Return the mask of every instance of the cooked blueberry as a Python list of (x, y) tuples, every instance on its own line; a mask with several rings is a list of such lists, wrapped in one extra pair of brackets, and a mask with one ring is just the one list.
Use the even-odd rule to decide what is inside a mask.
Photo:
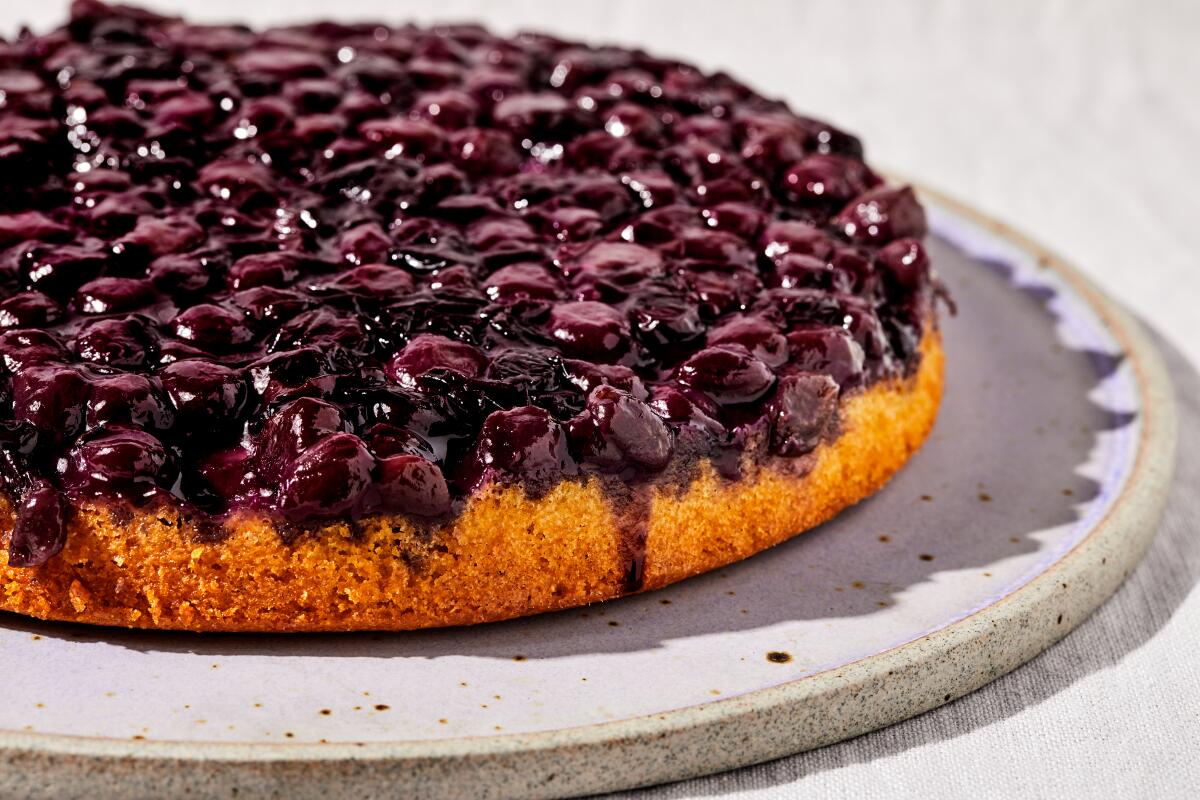
[(769, 222), (760, 237), (760, 244), (763, 253), (768, 259), (777, 260), (789, 253), (812, 256), (823, 262), (833, 254), (833, 243), (826, 234), (817, 228), (804, 222), (788, 220)]
[(414, 113), (447, 130), (456, 130), (473, 124), (478, 113), (478, 104), (470, 95), (464, 92), (451, 90), (425, 93), (418, 97), (414, 106)]
[(474, 450), (463, 465), (463, 482), (473, 490), (491, 479), (523, 481), (531, 490), (544, 489), (575, 471), (575, 463), (568, 451), (566, 437), (561, 426), (542, 408), (524, 406), (505, 411), (495, 411), (484, 422)]
[(229, 268), (229, 285), (235, 289), (247, 289), (260, 286), (281, 287), (291, 283), (299, 276), (304, 264), (304, 259), (298, 254), (287, 252), (252, 253), (239, 259)]
[(732, 234), (744, 240), (752, 240), (762, 229), (766, 216), (763, 211), (753, 205), (743, 202), (721, 202), (703, 211), (703, 215), (710, 226), (720, 231)]
[(676, 374), (683, 385), (697, 389), (723, 404), (736, 404), (750, 402), (763, 396), (774, 383), (774, 376), (768, 366), (749, 352), (743, 345), (731, 344), (711, 346), (693, 355), (679, 366)]
[(268, 404), (283, 397), (317, 393), (332, 388), (333, 381), (328, 357), (317, 347), (310, 346), (274, 353), (252, 362), (247, 368), (253, 388)]
[(349, 433), (336, 433), (325, 438), (303, 452), (285, 468), (277, 502), (280, 511), (288, 520), (303, 521), (324, 519), (363, 512), (372, 491), (372, 476), (376, 463), (361, 439)]
[(180, 313), (170, 324), (171, 331), (178, 338), (209, 352), (220, 353), (239, 349), (253, 340), (254, 334), (242, 315), (228, 309), (212, 304), (200, 304), (191, 307)]
[(838, 385), (829, 375), (815, 374), (796, 374), (781, 377), (774, 395), (767, 405), (767, 414), (770, 425), (772, 451), (783, 456), (798, 456), (813, 451), (832, 427), (837, 411)]
[(376, 264), (368, 264), (351, 269), (341, 274), (336, 278), (322, 285), (322, 290), (344, 292), (354, 295), (381, 301), (389, 300), (407, 295), (413, 290), (414, 284), (412, 277), (399, 268)]
[(388, 261), (393, 245), (392, 240), (379, 225), (372, 223), (365, 223), (352, 228), (341, 235), (338, 241), (338, 249), (343, 259), (353, 264), (377, 263)]
[(159, 291), (169, 294), (182, 294), (199, 292), (209, 284), (212, 276), (211, 268), (203, 256), (182, 255), (170, 255), (155, 260), (150, 266), (147, 277)]
[(895, 188), (885, 187), (869, 191), (851, 201), (833, 220), (833, 224), (850, 240), (875, 245), (881, 245), (898, 238), (921, 238), (927, 231), (925, 214), (910, 187)]
[(727, 344), (736, 344), (741, 345), (751, 352), (754, 356), (770, 367), (779, 367), (788, 360), (787, 340), (776, 326), (761, 317), (745, 316), (734, 316), (711, 330), (707, 340), (710, 345)]
[(102, 274), (108, 264), (105, 255), (77, 246), (63, 245), (57, 247), (39, 246), (30, 250), (24, 261), (26, 283), (28, 288), (35, 289), (57, 297), (67, 296), (78, 287)]
[(292, 318), (312, 308), (316, 301), (310, 296), (294, 290), (273, 288), (269, 286), (259, 286), (254, 288), (236, 292), (229, 297), (229, 303), (242, 311), (252, 320), (257, 323), (268, 321), (279, 323)]
[(122, 429), (110, 433), (102, 431), (99, 435), (79, 441), (65, 457), (62, 469), (63, 486), (72, 492), (91, 497), (106, 497), (114, 495), (135, 501), (148, 499), (161, 487), (169, 487), (174, 480), (175, 470), (172, 458), (162, 442), (144, 431)]
[(517, 263), (499, 269), (484, 282), (484, 289), (492, 300), (506, 300), (521, 297), (552, 299), (559, 294), (558, 280), (549, 270), (539, 264), (529, 263)]
[(451, 508), (450, 490), (441, 470), (438, 466), (419, 456), (402, 454), (381, 458), (378, 462), (378, 490), (383, 508), (422, 517), (437, 517), (448, 513)]
[(75, 306), (82, 314), (99, 315), (110, 314), (138, 309), (149, 303), (154, 296), (153, 288), (147, 280), (113, 277), (105, 277), (86, 283), (76, 292)]
[(843, 328), (811, 328), (792, 331), (787, 337), (792, 363), (799, 370), (828, 374), (843, 388), (851, 388), (860, 384), (863, 378), (865, 355), (862, 346)]
[(62, 318), (63, 309), (52, 299), (39, 291), (28, 291), (14, 294), (0, 301), (0, 328), (44, 327), (56, 323)]
[(628, 320), (614, 308), (600, 302), (583, 301), (556, 305), (551, 312), (549, 322), (549, 332), (562, 351), (570, 356), (609, 364), (628, 351), (630, 330)]
[(66, 542), (67, 531), (66, 518), (66, 506), (60, 491), (47, 480), (37, 478), (26, 491), (16, 511), (16, 516), (8, 548), (8, 566), (13, 567), (36, 567), (44, 564), (61, 550)]
[(788, 199), (803, 205), (841, 208), (850, 200), (866, 190), (871, 184), (872, 177), (862, 162), (852, 158), (829, 154), (816, 154), (807, 158), (790, 168), (783, 176), (782, 190)]
[(3, 359), (4, 364), (10, 372), (18, 372), (23, 366), (64, 362), (68, 357), (67, 351), (57, 337), (48, 332), (36, 329), (17, 329), (0, 332), (0, 355)]
[(138, 374), (129, 373), (100, 377), (92, 382), (87, 407), (87, 427), (122, 425), (129, 425), (162, 431), (171, 427), (174, 421), (174, 412), (157, 381)]
[(335, 311), (325, 308), (317, 308), (301, 314), (284, 324), (269, 344), (269, 349), (276, 351), (298, 347), (309, 344), (328, 350), (335, 347), (354, 352), (365, 353), (373, 347), (362, 319), (352, 312)]
[(30, 366), (18, 370), (12, 379), (12, 394), (13, 418), (20, 421), (26, 421), (52, 440), (61, 441), (74, 435), (81, 429), (84, 422), (84, 412), (89, 392), (89, 385), (76, 370), (65, 366)]
[(22, 241), (60, 241), (69, 238), (70, 229), (37, 211), (29, 211), (15, 214), (0, 214), (0, 248)]
[(634, 334), (640, 343), (653, 351), (668, 353), (682, 345), (687, 345), (703, 336), (705, 327), (700, 315), (700, 307), (697, 301), (681, 291), (669, 288), (640, 293), (633, 308), (634, 324)]
[(351, 430), (340, 408), (326, 401), (310, 397), (301, 397), (285, 405), (269, 417), (259, 437), (258, 452), (259, 472), (269, 480), (276, 480), (286, 465), (313, 444), (331, 434)]
[(439, 460), (433, 446), (425, 439), (410, 429), (385, 423), (377, 423), (364, 432), (363, 437), (373, 455), (380, 459), (401, 455), (410, 455), (419, 456), (426, 460), (435, 462)]
[(467, 173), (477, 177), (509, 174), (516, 170), (521, 162), (521, 156), (513, 144), (511, 137), (498, 131), (487, 129), (469, 128), (452, 134), (450, 138), (451, 156), (456, 164)]
[(513, 95), (498, 103), (492, 114), (499, 125), (519, 134), (536, 137), (561, 135), (569, 133), (579, 115), (570, 102), (560, 95), (552, 92), (539, 92)]
[(142, 217), (137, 222), (133, 229), (118, 241), (116, 247), (120, 251), (135, 250), (148, 258), (152, 258), (185, 251), (199, 244), (204, 238), (204, 232), (194, 221), (181, 218), (166, 218)]
[(618, 470), (628, 466), (643, 470), (656, 471), (663, 469), (669, 462), (672, 450), (672, 434), (663, 419), (644, 402), (613, 386), (604, 385), (596, 388), (590, 393), (584, 414), (572, 421), (570, 426), (572, 442), (582, 459), (606, 469)]
[(202, 431), (209, 425), (224, 427), (237, 421), (246, 406), (248, 393), (244, 377), (240, 371), (202, 359), (188, 359), (167, 365), (160, 373), (161, 382), (177, 414), (177, 422), (191, 430)]
[(391, 360), (387, 366), (388, 375), (403, 387), (414, 388), (419, 377), (432, 369), (441, 368), (452, 370), (468, 377), (478, 376), (486, 367), (487, 360), (483, 353), (471, 345), (434, 334), (421, 334), (404, 346)]
[(580, 255), (564, 259), (564, 270), (574, 284), (604, 282), (620, 286), (629, 286), (639, 283), (660, 273), (663, 267), (663, 258), (658, 252), (643, 246), (621, 242), (603, 242), (590, 247)]
[(360, 133), (365, 140), (377, 146), (384, 156), (389, 159), (402, 157), (417, 160), (431, 159), (440, 156), (445, 145), (445, 137), (443, 132), (435, 126), (415, 120), (399, 118), (366, 121), (359, 127)]
[(82, 360), (125, 369), (141, 367), (152, 360), (155, 343), (155, 335), (145, 320), (137, 317), (128, 317), (123, 319), (112, 318), (95, 321), (87, 325), (75, 339), (75, 351)]
[(921, 243), (914, 239), (898, 239), (881, 248), (876, 257), (877, 263), (882, 266), (891, 279), (903, 289), (909, 291), (918, 290), (929, 278), (929, 258)]
[(787, 253), (776, 259), (775, 278), (777, 285), (786, 288), (810, 288), (831, 289), (833, 281), (833, 266), (826, 261), (813, 256), (796, 253)]
[[(202, 480), (204, 490), (215, 493), (220, 500), (219, 508), (227, 505), (229, 501), (242, 494), (250, 492), (255, 488), (254, 457), (252, 453), (240, 445), (228, 448), (217, 450), (200, 457), (194, 465), (195, 471)], [(185, 473), (184, 482), (189, 478)]]
[(618, 365), (606, 365), (571, 359), (562, 359), (562, 367), (566, 377), (586, 395), (599, 385), (610, 385), (629, 393), (641, 401), (647, 397), (647, 390), (641, 378), (629, 367)]

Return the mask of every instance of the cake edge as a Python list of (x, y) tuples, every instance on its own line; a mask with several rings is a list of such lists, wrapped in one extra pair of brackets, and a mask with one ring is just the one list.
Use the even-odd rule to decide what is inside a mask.
[[(174, 508), (127, 511), (106, 506), (76, 506), (64, 550), (40, 568), (0, 567), (0, 609), (41, 619), (123, 627), (218, 632), (394, 631), (489, 622), (580, 606), (628, 594), (627, 519), (620, 519), (595, 478), (582, 482), (564, 481), (541, 498), (529, 498), (520, 487), (493, 486), (471, 499), (462, 514), (442, 526), (422, 526), (403, 516), (383, 516), (356, 523), (334, 523), (285, 545), (271, 519), (243, 512), (227, 522), (228, 536), (213, 542)], [(944, 354), (938, 329), (930, 327), (921, 343), (921, 361), (914, 375), (873, 385), (840, 403), (840, 434), (809, 455), (811, 470), (799, 475), (771, 463), (758, 465), (737, 481), (724, 481), (705, 463), (698, 478), (681, 490), (655, 486), (645, 524), (644, 576), (637, 591), (651, 590), (739, 561), (808, 530), (879, 490), (921, 446), (935, 422), (943, 387)], [(9, 502), (0, 497), (0, 545), (6, 549), (14, 520)], [(7, 564), (7, 549), (0, 550), (0, 564)]]

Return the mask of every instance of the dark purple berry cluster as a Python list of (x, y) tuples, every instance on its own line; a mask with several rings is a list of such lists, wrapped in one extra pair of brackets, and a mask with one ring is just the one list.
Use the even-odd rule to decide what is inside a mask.
[(675, 464), (803, 456), (829, 434), (841, 393), (911, 371), (932, 309), (924, 214), (910, 189), (888, 186), (864, 164), (858, 139), (756, 94), (732, 78), (633, 50), (589, 47), (538, 34), (501, 39), (474, 25), (427, 28), (325, 23), (255, 32), (243, 27), (195, 25), (136, 9), (77, 0), (64, 28), (0, 43), (0, 477), (18, 510), (10, 563), (38, 565), (60, 548), (68, 500), (172, 501), (194, 515), (252, 508), (298, 526), (386, 511), (438, 520), (489, 481), (517, 482), (536, 493), (565, 478), (597, 474), (625, 483), (665, 476)]

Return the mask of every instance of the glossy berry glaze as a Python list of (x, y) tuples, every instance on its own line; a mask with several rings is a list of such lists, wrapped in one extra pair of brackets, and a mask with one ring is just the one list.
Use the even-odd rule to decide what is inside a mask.
[(276, 516), (284, 533), (386, 511), (434, 521), (456, 512), (471, 493), (493, 481), (519, 484), (536, 495), (560, 481), (596, 475), (616, 499), (656, 481), (686, 482), (706, 457), (728, 478), (750, 463), (798, 463), (835, 430), (839, 397), (871, 383), (909, 374), (933, 310), (923, 211), (908, 188), (887, 187), (863, 162), (858, 139), (759, 96), (730, 78), (634, 51), (587, 47), (540, 35), (500, 39), (473, 25), (429, 29), (324, 23), (255, 33), (239, 27), (208, 27), (81, 0), (65, 28), (0, 44), (0, 480), (18, 510), (9, 564), (41, 565), (62, 547), (70, 508), (79, 502), (173, 503), (219, 532), (222, 516), (244, 509)]

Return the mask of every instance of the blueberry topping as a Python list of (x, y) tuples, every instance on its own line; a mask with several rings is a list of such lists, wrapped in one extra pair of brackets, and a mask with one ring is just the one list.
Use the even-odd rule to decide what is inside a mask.
[(89, 393), (88, 383), (77, 370), (64, 366), (32, 366), (23, 368), (14, 375), (12, 381), (12, 413), (15, 420), (27, 422), (35, 428), (48, 440), (67, 441), (81, 430), (85, 419), (85, 407)]
[(378, 489), (382, 506), (386, 510), (397, 511), (423, 517), (437, 517), (448, 513), (451, 508), (450, 490), (441, 470), (434, 464), (418, 455), (400, 454), (380, 459), (378, 463)]
[(480, 28), (313, 24), (256, 32), (242, 26), (194, 25), (130, 7), (80, 0), (60, 29), (0, 43), (0, 357), (0, 487), (17, 511), (10, 562), (35, 567), (61, 549), (71, 502), (171, 502), (187, 513), (220, 515), (246, 508), (305, 525), (378, 513), (408, 514), (429, 524), (461, 509), (472, 492), (494, 481), (541, 494), (565, 479), (603, 473), (604, 485), (685, 479), (704, 458), (729, 477), (742, 461), (801, 457), (835, 434), (841, 397), (914, 371), (934, 309), (935, 285), (925, 247), (926, 216), (910, 188), (888, 185), (866, 165), (856, 137), (755, 93), (726, 76), (621, 48), (593, 48), (545, 36), (498, 37)]
[(524, 481), (528, 487), (544, 490), (562, 477), (575, 472), (575, 463), (567, 449), (567, 440), (561, 425), (554, 420), (547, 411), (537, 407), (525, 406), (492, 413), (484, 422), (473, 452), (464, 462), (464, 483), (473, 489), (491, 479)]
[(80, 440), (66, 455), (62, 469), (62, 485), (82, 496), (102, 498), (114, 495), (135, 502), (143, 502), (153, 497), (159, 488), (170, 487), (175, 477), (174, 460), (161, 441), (146, 432), (132, 429), (120, 429), (110, 432), (100, 429), (95, 436), (90, 435)]
[(279, 492), (279, 510), (290, 521), (300, 521), (329, 518), (361, 513), (372, 489), (372, 474), (375, 468), (375, 459), (371, 456), (362, 440), (350, 433), (337, 433), (324, 438), (302, 453), (286, 466)]
[(570, 356), (610, 363), (616, 360), (628, 350), (630, 330), (627, 319), (611, 306), (596, 301), (580, 301), (557, 305), (551, 310), (549, 318), (549, 332), (562, 351)]
[(753, 401), (763, 396), (771, 387), (774, 382), (774, 375), (768, 366), (740, 344), (712, 346), (700, 351), (681, 364), (677, 372), (680, 384), (703, 392), (721, 404), (739, 404)]
[(767, 405), (767, 414), (770, 425), (770, 443), (772, 451), (782, 456), (799, 456), (813, 451), (829, 430), (837, 410), (838, 385), (829, 375), (806, 373), (786, 376), (779, 381), (774, 396)]
[(485, 370), (487, 360), (483, 353), (473, 346), (434, 334), (421, 334), (408, 343), (392, 358), (387, 367), (388, 375), (399, 384), (407, 388), (416, 387), (418, 378), (435, 368), (448, 369), (468, 377), (475, 377)]
[(101, 377), (92, 383), (86, 409), (87, 427), (126, 425), (152, 430), (165, 431), (172, 427), (174, 420), (174, 410), (167, 400), (159, 382), (155, 379), (137, 374), (130, 373)]
[(25, 493), (17, 512), (9, 546), (8, 565), (18, 567), (35, 567), (43, 564), (63, 549), (66, 541), (66, 507), (61, 493), (48, 481), (38, 478)]
[(627, 466), (651, 472), (661, 470), (669, 463), (673, 447), (671, 431), (663, 420), (648, 404), (613, 386), (603, 385), (593, 390), (588, 398), (585, 413), (571, 422), (572, 443), (582, 459), (606, 469), (618, 470)]

